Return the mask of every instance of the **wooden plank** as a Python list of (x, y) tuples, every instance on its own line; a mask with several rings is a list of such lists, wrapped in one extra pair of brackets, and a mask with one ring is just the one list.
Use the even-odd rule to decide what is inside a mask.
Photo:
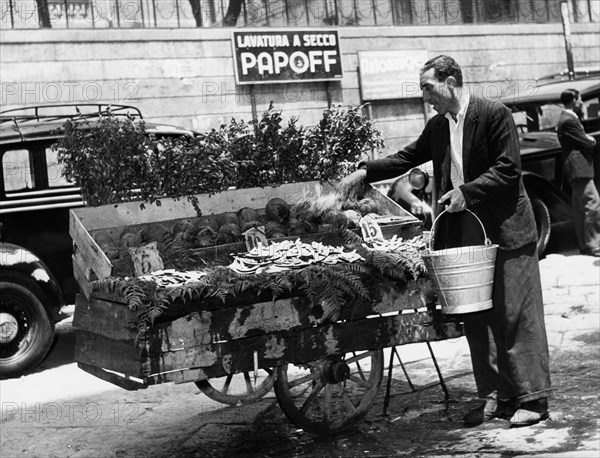
[[(170, 221), (181, 219), (199, 217), (192, 204), (185, 199), (176, 200), (169, 198), (163, 198), (160, 206), (153, 204), (145, 204), (145, 209), (140, 209), (140, 202), (129, 202), (116, 205), (104, 205), (97, 207), (83, 207), (71, 210), (72, 214), (76, 216), (80, 226), (85, 228), (87, 232), (92, 232), (102, 229), (130, 226), (139, 226), (150, 223)], [(278, 197), (283, 199), (290, 203), (294, 203), (332, 188), (326, 186), (325, 188), (315, 181), (308, 182), (284, 184), (277, 187), (252, 188), (228, 190), (214, 195), (202, 194), (197, 195), (203, 216), (214, 215), (227, 212), (235, 212), (244, 207), (262, 209), (271, 198)], [(385, 196), (370, 188), (369, 195), (374, 196), (385, 205), (390, 214), (407, 217), (411, 221), (416, 219), (397, 204)]]
[(86, 273), (84, 267), (80, 263), (77, 256), (73, 255), (72, 254), (73, 271), (73, 275), (81, 290), (85, 297), (88, 299), (92, 296), (92, 283), (88, 277), (89, 273)]
[(95, 334), (80, 330), (75, 330), (76, 341), (75, 350), (75, 361), (97, 367), (121, 373), (130, 376), (138, 378), (143, 378), (142, 367), (142, 359), (134, 341), (119, 341)]
[(127, 306), (95, 298), (88, 300), (81, 295), (77, 295), (72, 327), (75, 329), (102, 336), (119, 341), (134, 341), (138, 334), (136, 324), (138, 322), (136, 313), (128, 309)]
[(130, 378), (104, 370), (101, 368), (80, 362), (78, 365), (79, 368), (99, 378), (114, 384), (120, 387), (131, 391), (134, 390), (145, 389), (149, 386), (143, 382), (139, 382)]
[[(186, 199), (177, 200), (169, 198), (160, 199), (162, 205), (146, 204), (144, 211), (140, 207), (140, 202), (129, 202), (116, 205), (105, 205), (97, 207), (83, 207), (71, 210), (85, 228), (89, 231), (172, 220), (197, 217), (198, 215), (191, 203)], [(276, 187), (253, 188), (229, 190), (210, 196), (206, 194), (197, 194), (202, 215), (212, 215), (227, 212), (235, 212), (244, 207), (263, 208), (272, 197), (279, 197), (287, 201), (298, 198), (303, 195), (314, 195), (321, 186), (317, 181), (286, 184)]]
[[(96, 275), (98, 279), (103, 279), (111, 275), (112, 271), (112, 265), (106, 254), (102, 251), (77, 215), (75, 211), (71, 208), (69, 222), (69, 233), (74, 243), (74, 253), (80, 261), (80, 266), (88, 266)], [(91, 208), (81, 207), (81, 209), (94, 210), (95, 208)]]
[[(160, 341), (161, 345), (148, 348), (149, 352), (160, 353), (177, 348), (187, 348), (204, 345), (219, 341), (239, 339), (257, 335), (278, 332), (287, 332), (323, 324), (322, 319), (328, 315), (322, 304), (314, 305), (305, 295), (252, 304), (245, 306), (234, 306), (223, 304), (217, 309), (194, 312), (170, 322), (160, 324), (150, 330), (147, 336), (147, 341)], [(346, 304), (342, 309), (339, 319), (351, 321), (362, 319), (368, 316), (424, 308), (433, 301), (433, 286), (429, 280), (421, 279), (417, 281), (412, 281), (401, 287), (391, 283), (380, 285), (378, 289), (381, 295), (380, 300), (374, 304), (355, 302)], [(99, 326), (97, 332), (104, 335), (103, 326)], [(110, 327), (110, 318), (105, 325)]]
[(462, 335), (460, 327), (452, 323), (432, 325), (429, 313), (415, 313), (375, 318), (351, 322), (343, 322), (295, 331), (261, 335), (254, 337), (189, 348), (180, 348), (158, 354), (151, 349), (143, 364), (143, 374), (148, 375), (188, 368), (202, 368), (222, 366), (227, 373), (253, 369), (253, 353), (257, 351), (259, 367), (271, 367), (290, 362), (299, 363), (311, 361), (326, 356), (356, 351), (382, 348), (416, 342), (441, 340)]

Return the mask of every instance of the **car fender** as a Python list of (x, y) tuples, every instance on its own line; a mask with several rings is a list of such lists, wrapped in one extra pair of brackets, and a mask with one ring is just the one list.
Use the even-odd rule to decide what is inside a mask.
[(58, 321), (60, 308), (65, 305), (65, 302), (58, 282), (52, 273), (43, 262), (32, 252), (20, 246), (6, 242), (0, 242), (0, 280), (11, 281), (15, 281), (25, 286), (35, 284), (45, 297), (40, 299), (45, 307), (49, 317), (54, 321)]
[(573, 214), (570, 197), (562, 190), (552, 183), (541, 176), (532, 172), (527, 171), (523, 171), (522, 175), (525, 188), (530, 199), (539, 198), (545, 203), (550, 213), (551, 217), (553, 223), (573, 220)]

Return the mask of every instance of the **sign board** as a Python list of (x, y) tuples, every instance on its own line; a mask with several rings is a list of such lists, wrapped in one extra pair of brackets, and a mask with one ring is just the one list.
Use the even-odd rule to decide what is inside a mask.
[(419, 71), (428, 59), (428, 54), (426, 50), (403, 50), (401, 51), (367, 51), (358, 53), (359, 61), (359, 73), (362, 101), (375, 100), (411, 98), (421, 98), (421, 93), (419, 81)]
[(266, 31), (234, 31), (232, 37), (234, 64), (236, 80), (237, 84), (260, 84), (334, 80), (343, 78), (338, 32), (334, 30), (313, 29), (307, 30), (278, 30), (270, 29)]

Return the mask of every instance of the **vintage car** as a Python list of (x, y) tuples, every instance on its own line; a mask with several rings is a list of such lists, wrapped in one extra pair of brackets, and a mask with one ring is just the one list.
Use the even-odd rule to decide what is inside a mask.
[[(552, 232), (558, 226), (573, 225), (573, 218), (571, 206), (570, 188), (563, 178), (563, 158), (556, 132), (556, 124), (561, 111), (560, 96), (565, 89), (572, 88), (579, 91), (584, 105), (582, 123), (587, 133), (600, 140), (600, 80), (598, 76), (592, 76), (569, 81), (556, 81), (550, 78), (549, 83), (538, 85), (526, 91), (500, 100), (512, 110), (519, 136), (524, 184), (533, 206), (538, 232), (538, 252), (541, 258), (548, 246)], [(412, 202), (416, 199), (421, 199), (427, 204), (426, 209), (433, 208), (432, 213), (437, 214), (435, 206), (435, 189), (432, 189), (432, 167), (420, 167), (397, 179), (389, 188), (388, 195), (409, 210)], [(599, 141), (596, 145), (595, 164), (595, 174), (596, 186), (599, 187), (600, 169)], [(427, 222), (432, 220), (431, 212), (421, 216)]]
[[(98, 118), (109, 113), (115, 116), (126, 116), (138, 123), (143, 117), (137, 108), (121, 105), (80, 104), (44, 106), (4, 111), (0, 113), (0, 162), (3, 179), (0, 183), (0, 378), (17, 376), (36, 367), (46, 356), (53, 341), (55, 324), (60, 318), (60, 311), (63, 306), (73, 304), (78, 287), (73, 277), (72, 249), (73, 243), (69, 235), (69, 209), (84, 205), (79, 188), (70, 183), (62, 174), (57, 151), (51, 147), (61, 137), (61, 126), (68, 119), (78, 122), (84, 121), (91, 127)], [(176, 127), (145, 123), (147, 133), (159, 136), (193, 136), (194, 132)]]

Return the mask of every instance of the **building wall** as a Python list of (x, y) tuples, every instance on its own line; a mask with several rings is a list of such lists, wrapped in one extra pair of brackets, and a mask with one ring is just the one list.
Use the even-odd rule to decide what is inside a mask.
[[(176, 124), (201, 131), (217, 127), (233, 118), (249, 121), (252, 117), (252, 95), (248, 86), (235, 86), (230, 29), (200, 29), (75, 30), (7, 30), (0, 32), (0, 56), (1, 102), (3, 109), (51, 103), (85, 102), (122, 103), (139, 106), (147, 120)], [(488, 25), (421, 27), (347, 27), (338, 29), (343, 57), (344, 77), (342, 81), (294, 84), (260, 85), (253, 88), (259, 116), (272, 102), (285, 118), (297, 117), (302, 125), (315, 124), (329, 103), (345, 105), (361, 103), (358, 73), (358, 51), (426, 48), (430, 57), (443, 53), (453, 55), (463, 67), (466, 82), (473, 93), (496, 98), (529, 89), (536, 78), (566, 69), (566, 61), (561, 24), (513, 24), (509, 25)], [(426, 115), (421, 99), (372, 102), (369, 112), (386, 137), (386, 154), (415, 139), (423, 127)], [(573, 55), (576, 67), (598, 67), (600, 60), (600, 35), (595, 24), (572, 24)]]

